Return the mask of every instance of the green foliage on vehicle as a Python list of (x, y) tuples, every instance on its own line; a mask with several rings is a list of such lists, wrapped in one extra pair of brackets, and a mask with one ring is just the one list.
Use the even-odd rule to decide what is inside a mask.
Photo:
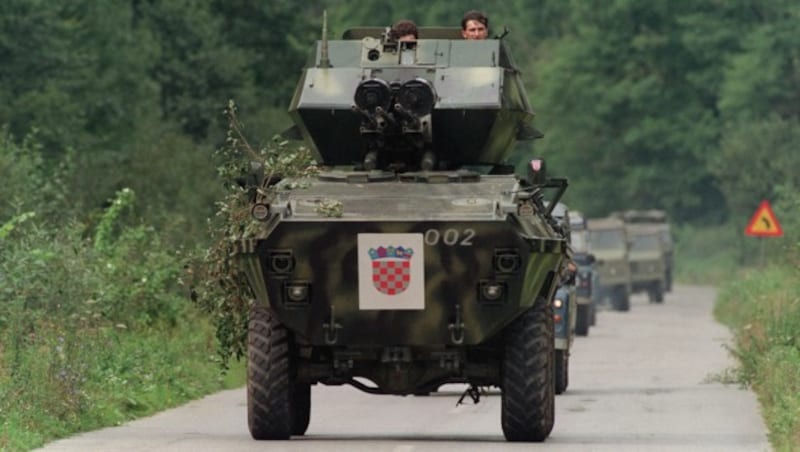
[(256, 148), (251, 144), (245, 133), (245, 126), (238, 116), (237, 106), (230, 100), (224, 114), (228, 121), (228, 131), (225, 145), (217, 151), (221, 161), (218, 173), (227, 191), (226, 196), (217, 203), (218, 211), (211, 225), (212, 244), (192, 280), (193, 288), (199, 307), (209, 314), (216, 328), (216, 335), (219, 345), (218, 353), (226, 369), (232, 357), (241, 358), (246, 351), (247, 314), (253, 300), (240, 269), (232, 259), (232, 241), (252, 236), (257, 225), (251, 215), (251, 202), (258, 193), (271, 199), (275, 192), (275, 183), (283, 178), (292, 177), (301, 179), (316, 174), (317, 168), (309, 150), (276, 136), (262, 147)]

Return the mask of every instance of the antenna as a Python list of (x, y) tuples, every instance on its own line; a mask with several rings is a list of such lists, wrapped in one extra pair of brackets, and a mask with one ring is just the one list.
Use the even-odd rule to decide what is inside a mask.
[(321, 42), (320, 59), (319, 68), (329, 68), (331, 67), (329, 58), (328, 54), (327, 23), (327, 10), (323, 10), (323, 21)]

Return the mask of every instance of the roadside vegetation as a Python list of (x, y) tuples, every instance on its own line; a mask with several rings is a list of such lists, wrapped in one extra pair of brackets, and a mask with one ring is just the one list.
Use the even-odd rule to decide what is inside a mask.
[[(356, 25), (388, 25), (402, 17), (422, 25), (457, 25), (466, 5), (461, 1), (404, 2), (315, 0), (258, 2), (137, 0), (75, 1), (3, 0), (0, 4), (0, 276), (0, 450), (26, 450), (74, 432), (123, 422), (243, 381), (241, 363), (235, 362), (245, 321), (230, 308), (231, 297), (212, 282), (226, 277), (224, 249), (213, 234), (231, 232), (213, 221), (228, 188), (220, 176), (231, 176), (215, 151), (226, 143), (229, 120), (222, 114), (230, 98), (238, 101), (245, 136), (257, 151), (291, 123), (285, 110), (312, 42), (320, 36), (322, 9), (328, 9), (330, 38)], [(606, 1), (601, 8), (584, 0), (510, 0), (488, 5), (492, 35), (511, 29), (506, 37), (524, 77), (544, 140), (519, 145), (510, 163), (520, 163), (532, 155), (546, 157), (550, 173), (571, 179), (565, 202), (590, 217), (627, 209), (664, 209), (675, 224), (678, 281), (721, 286), (718, 315), (736, 331), (741, 382), (759, 391), (776, 449), (798, 443), (797, 380), (797, 310), (798, 252), (800, 165), (799, 33), (800, 18), (792, 1)], [(765, 240), (763, 267), (759, 240), (740, 237), (747, 220), (763, 198), (771, 201), (787, 236)]]
[(735, 344), (732, 350), (740, 364), (734, 374), (737, 381), (755, 390), (762, 405), (762, 413), (769, 429), (769, 439), (775, 450), (784, 451), (794, 450), (800, 442), (800, 361), (800, 232), (800, 195), (787, 193), (779, 205), (784, 216), (779, 219), (784, 230), (784, 238), (770, 240), (762, 263), (740, 272), (738, 278), (727, 278), (721, 286), (715, 313), (720, 320), (731, 327), (735, 335)]
[[(188, 276), (190, 253), (165, 242), (155, 229), (130, 218), (137, 198), (131, 189), (120, 189), (89, 228), (67, 211), (59, 212), (59, 180), (70, 171), (67, 167), (54, 174), (42, 173), (36, 145), (29, 139), (22, 147), (8, 142), (0, 143), (0, 160), (6, 164), (1, 170), (5, 183), (16, 183), (15, 212), (0, 225), (0, 373), (0, 450), (27, 450), (73, 432), (113, 425), (170, 407), (223, 388), (242, 384), (242, 372), (238, 367), (226, 377), (221, 373), (214, 330), (209, 320), (187, 297), (188, 289), (180, 284)], [(38, 184), (41, 190), (24, 190), (26, 184)]]

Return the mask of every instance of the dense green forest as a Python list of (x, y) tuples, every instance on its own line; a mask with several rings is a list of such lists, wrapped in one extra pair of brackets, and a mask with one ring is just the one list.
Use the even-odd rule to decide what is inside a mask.
[[(311, 45), (321, 34), (323, 9), (328, 11), (331, 38), (353, 25), (386, 25), (405, 17), (422, 26), (458, 25), (463, 12), (476, 7), (489, 13), (491, 34), (510, 30), (506, 37), (523, 74), (543, 139), (517, 146), (511, 164), (533, 155), (547, 158), (550, 172), (569, 177), (568, 205), (593, 217), (628, 208), (663, 208), (670, 214), (686, 251), (705, 256), (722, 251), (726, 262), (747, 263), (754, 247), (739, 234), (760, 200), (770, 199), (786, 234), (768, 245), (775, 253), (800, 242), (800, 153), (793, 149), (800, 140), (800, 6), (793, 0), (544, 0), (389, 2), (374, 0), (247, 1), (243, 0), (2, 0), (0, 8), (0, 320), (0, 449), (25, 449), (74, 430), (117, 422), (218, 388), (213, 328), (186, 296), (194, 262), (210, 244), (209, 224), (224, 193), (216, 150), (225, 143), (227, 120), (222, 112), (233, 98), (251, 142), (264, 143), (291, 124), (285, 112)], [(31, 414), (38, 402), (46, 405), (46, 416)], [(687, 276), (703, 282), (709, 269)], [(89, 353), (117, 349), (120, 354)], [(203, 370), (183, 365), (201, 362)]]
[[(678, 222), (718, 223), (731, 217), (743, 223), (761, 199), (775, 200), (798, 185), (800, 153), (790, 151), (800, 132), (798, 125), (800, 66), (797, 4), (790, 1), (609, 1), (494, 1), (479, 5), (489, 12), (494, 34), (508, 26), (508, 39), (521, 66), (544, 139), (516, 150), (515, 158), (535, 153), (550, 160), (552, 169), (571, 178), (569, 204), (594, 216), (623, 207), (662, 207)], [(6, 0), (0, 6), (0, 117), (4, 140), (20, 144), (27, 139), (41, 150), (42, 164), (51, 169), (68, 162), (72, 169), (63, 181), (65, 204), (86, 216), (124, 186), (132, 188), (141, 198), (141, 213), (163, 225), (166, 231), (192, 231), (177, 237), (200, 237), (215, 195), (213, 151), (222, 141), (225, 122), (220, 113), (229, 99), (235, 99), (254, 139), (265, 140), (290, 124), (284, 112), (312, 41), (320, 36), (322, 10), (329, 10), (332, 37), (350, 26), (368, 24), (386, 25), (399, 18), (411, 18), (421, 25), (458, 25), (465, 2), (441, 1), (415, 5), (377, 1), (264, 2), (124, 0), (49, 2), (42, 0)], [(3, 193), (0, 218), (9, 218), (15, 210), (12, 193)], [(18, 190), (6, 183), (2, 190)]]

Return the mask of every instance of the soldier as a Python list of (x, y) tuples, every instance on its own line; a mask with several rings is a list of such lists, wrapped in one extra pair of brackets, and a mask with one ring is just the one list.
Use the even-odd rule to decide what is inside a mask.
[(471, 10), (464, 14), (461, 22), (462, 30), (462, 38), (470, 40), (478, 40), (487, 39), (488, 33), (489, 21), (487, 15), (482, 12), (475, 10)]
[(413, 21), (407, 20), (401, 20), (395, 23), (391, 30), (391, 36), (399, 42), (417, 41), (418, 37), (418, 30), (416, 25)]

